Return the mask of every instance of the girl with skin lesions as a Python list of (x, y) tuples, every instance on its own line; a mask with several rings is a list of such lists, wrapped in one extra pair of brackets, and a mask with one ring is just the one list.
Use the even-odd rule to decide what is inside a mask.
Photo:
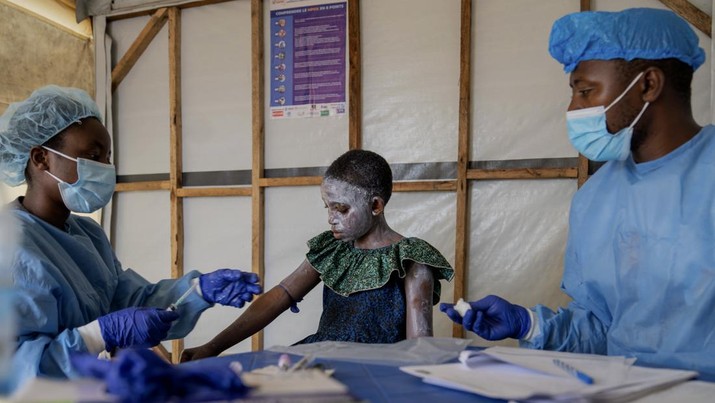
[(295, 271), (249, 306), (243, 314), (224, 330), (204, 345), (184, 350), (182, 361), (215, 356), (264, 328), (287, 309), (298, 313), (297, 303), (322, 281), (323, 285), (323, 311), (316, 333), (299, 340), (296, 344), (324, 341), (345, 341), (367, 343), (394, 343), (405, 339), (433, 335), (432, 320), (432, 306), (438, 302), (440, 293), (439, 279), (451, 280), (454, 271), (441, 253), (428, 243), (418, 238), (407, 238), (390, 228), (385, 217), (384, 209), (391, 196), (392, 174), (388, 163), (376, 153), (364, 150), (352, 150), (342, 155), (329, 166), (321, 185), (321, 195), (328, 212), (329, 230), (309, 240), (306, 258)]

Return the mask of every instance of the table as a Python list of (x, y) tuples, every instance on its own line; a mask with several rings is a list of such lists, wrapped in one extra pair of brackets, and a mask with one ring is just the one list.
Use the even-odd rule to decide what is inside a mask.
[[(317, 358), (313, 362), (335, 370), (333, 377), (347, 386), (354, 397), (374, 403), (387, 402), (393, 403), (434, 402), (446, 403), (453, 402), (506, 402), (502, 400), (497, 400), (432, 385), (425, 383), (419, 378), (404, 373), (396, 366), (365, 364), (345, 361), (329, 360)], [(266, 351), (251, 352), (206, 359), (188, 363), (181, 365), (194, 365), (200, 367), (204, 365), (215, 365), (219, 362), (227, 363), (234, 361), (240, 362), (245, 371), (272, 365), (277, 365), (281, 353)], [(298, 360), (300, 356), (292, 356), (293, 362)]]

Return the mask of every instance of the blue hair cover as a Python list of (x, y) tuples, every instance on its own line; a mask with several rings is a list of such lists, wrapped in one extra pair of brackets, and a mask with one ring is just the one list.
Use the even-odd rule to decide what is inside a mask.
[(704, 50), (698, 46), (698, 37), (688, 23), (670, 10), (643, 8), (633, 8), (617, 12), (580, 12), (567, 15), (557, 20), (552, 27), (549, 42), (549, 51), (553, 58), (563, 64), (566, 72), (572, 72), (582, 60), (603, 60), (622, 59), (629, 61), (636, 59), (654, 60), (675, 58), (689, 65), (695, 70), (705, 61)]

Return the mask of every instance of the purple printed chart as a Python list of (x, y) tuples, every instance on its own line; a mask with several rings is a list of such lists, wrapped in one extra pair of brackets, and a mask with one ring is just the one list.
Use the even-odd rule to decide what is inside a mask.
[[(311, 0), (309, 5), (297, 7), (302, 1), (274, 1), (271, 12), (270, 31), (271, 38), (270, 75), (271, 88), (270, 95), (270, 111), (272, 119), (338, 116), (346, 113), (346, 26), (347, 2), (318, 4)], [(277, 3), (283, 4), (282, 8), (278, 9)]]

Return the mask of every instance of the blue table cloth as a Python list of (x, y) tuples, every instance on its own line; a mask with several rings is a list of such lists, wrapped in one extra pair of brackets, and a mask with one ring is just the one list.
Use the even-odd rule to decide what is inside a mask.
[[(379, 365), (358, 363), (345, 361), (329, 360), (317, 358), (310, 365), (321, 364), (325, 367), (335, 369), (334, 378), (347, 386), (351, 395), (357, 398), (371, 402), (407, 403), (420, 402), (505, 402), (502, 400), (497, 400), (424, 383), (420, 378), (409, 375), (401, 371), (398, 366)], [(239, 361), (245, 371), (272, 365), (277, 365), (281, 353), (266, 351), (244, 353), (189, 362), (181, 365), (204, 366), (216, 365), (218, 361), (229, 363), (233, 361)], [(299, 360), (300, 356), (291, 356), (293, 363)]]

